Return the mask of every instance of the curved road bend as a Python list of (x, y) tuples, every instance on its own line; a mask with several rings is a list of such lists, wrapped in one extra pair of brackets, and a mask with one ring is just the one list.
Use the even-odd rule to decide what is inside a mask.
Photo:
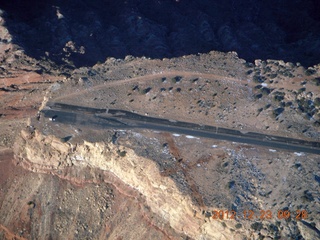
[(320, 154), (320, 142), (315, 142), (264, 134), (252, 132), (244, 133), (236, 130), (205, 125), (201, 125), (192, 123), (149, 117), (123, 110), (111, 109), (103, 109), (84, 107), (58, 103), (47, 103), (48, 108), (41, 110), (45, 117), (51, 118), (55, 115), (55, 121), (60, 123), (69, 124), (77, 124), (89, 127), (119, 129), (132, 129), (136, 128), (170, 132), (201, 137), (216, 139), (262, 146), (281, 149), (289, 151), (300, 152), (306, 152), (316, 154)]

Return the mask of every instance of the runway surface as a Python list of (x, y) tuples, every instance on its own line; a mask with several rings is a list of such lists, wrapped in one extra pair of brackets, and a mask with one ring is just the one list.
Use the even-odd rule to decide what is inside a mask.
[(244, 133), (236, 130), (211, 126), (158, 118), (149, 117), (123, 110), (113, 109), (103, 109), (84, 107), (58, 103), (48, 103), (46, 108), (41, 111), (45, 118), (50, 118), (57, 123), (80, 125), (96, 128), (113, 129), (146, 129), (169, 132), (180, 134), (190, 135), (196, 137), (200, 137), (216, 139), (262, 146), (275, 149), (281, 149), (296, 152), (303, 152), (316, 154), (320, 154), (320, 142), (312, 142), (299, 139), (289, 138), (252, 132)]

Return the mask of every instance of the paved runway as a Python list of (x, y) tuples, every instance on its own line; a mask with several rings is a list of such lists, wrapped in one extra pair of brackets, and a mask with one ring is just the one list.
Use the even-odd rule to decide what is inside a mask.
[(124, 129), (146, 129), (169, 132), (189, 135), (197, 137), (202, 137), (256, 145), (264, 146), (269, 148), (280, 149), (297, 152), (304, 152), (316, 154), (320, 154), (320, 142), (314, 142), (291, 138), (263, 134), (253, 132), (243, 133), (237, 130), (205, 125), (201, 125), (187, 122), (175, 121), (165, 119), (149, 117), (133, 113), (128, 111), (115, 109), (101, 109), (84, 107), (58, 103), (48, 103), (46, 108), (42, 111), (45, 117), (50, 118), (59, 123), (80, 125), (97, 128)]

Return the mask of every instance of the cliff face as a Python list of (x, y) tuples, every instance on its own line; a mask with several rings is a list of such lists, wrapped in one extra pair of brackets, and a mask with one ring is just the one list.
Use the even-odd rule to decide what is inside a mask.
[[(18, 165), (33, 172), (50, 174), (69, 181), (76, 186), (89, 187), (94, 183), (100, 196), (96, 196), (94, 201), (88, 200), (87, 204), (102, 204), (108, 194), (103, 192), (105, 188), (102, 183), (107, 182), (113, 186), (118, 194), (122, 194), (131, 201), (137, 197), (143, 201), (136, 204), (141, 207), (148, 207), (151, 215), (150, 226), (160, 233), (156, 238), (171, 238), (166, 231), (172, 231), (181, 236), (186, 235), (192, 238), (197, 238), (205, 233), (207, 238), (227, 238), (222, 236), (230, 235), (230, 230), (226, 231), (219, 222), (205, 222), (199, 206), (193, 205), (190, 197), (181, 193), (174, 182), (170, 177), (162, 177), (156, 163), (149, 159), (136, 155), (132, 149), (102, 142), (92, 143), (85, 141), (81, 144), (62, 143), (60, 139), (50, 136), (44, 136), (36, 131), (32, 133), (23, 132), (16, 143), (16, 155)], [(96, 206), (93, 212), (85, 212), (84, 208), (80, 210), (90, 219), (98, 218), (94, 221), (102, 223), (106, 221), (106, 213), (104, 213), (109, 203), (103, 203), (107, 206)], [(81, 237), (86, 235), (77, 235), (67, 230), (78, 227), (76, 223), (66, 222), (63, 228), (65, 232), (56, 233), (70, 236)], [(87, 234), (91, 239), (106, 232), (102, 225), (98, 230), (91, 225), (87, 227), (93, 232)], [(43, 213), (43, 219), (39, 219), (38, 225), (42, 228), (54, 228), (58, 223), (51, 224), (45, 221), (47, 213)], [(75, 206), (68, 209), (73, 204), (69, 201), (68, 206), (61, 206), (71, 212), (78, 208), (83, 204), (77, 202)], [(137, 233), (129, 234), (128, 229), (121, 233), (126, 239), (134, 239)], [(46, 232), (41, 233), (34, 227), (29, 234), (33, 236), (45, 236)], [(43, 199), (29, 205), (39, 205), (37, 209), (46, 208)], [(123, 221), (129, 222), (130, 216), (140, 213), (127, 211), (127, 217), (123, 216)], [(110, 238), (114, 238), (120, 226), (114, 226), (115, 229), (110, 229)], [(85, 194), (84, 196), (78, 196), (80, 202), (87, 200), (89, 195)], [(132, 223), (131, 230), (138, 228), (138, 223)], [(118, 205), (116, 196), (112, 201), (112, 205)], [(2, 216), (8, 220), (11, 218), (7, 215)], [(108, 172), (102, 176), (98, 176), (103, 172)], [(84, 224), (89, 222), (80, 219)], [(100, 216), (96, 216), (96, 212), (100, 212)], [(147, 235), (151, 234), (148, 229)], [(123, 183), (118, 186), (119, 181)], [(108, 224), (113, 224), (111, 220)], [(168, 229), (163, 227), (167, 225)]]

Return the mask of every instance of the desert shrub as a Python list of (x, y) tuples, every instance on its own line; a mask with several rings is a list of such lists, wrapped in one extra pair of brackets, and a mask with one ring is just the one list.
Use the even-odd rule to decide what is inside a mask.
[(230, 189), (234, 187), (235, 185), (235, 181), (230, 181), (228, 184), (228, 188)]
[(285, 105), (285, 102), (282, 101), (282, 103), (281, 101), (279, 106), (281, 107), (285, 107), (286, 103)]
[(261, 94), (257, 94), (253, 97), (256, 99), (258, 99), (262, 98), (263, 95)]
[(238, 229), (242, 228), (242, 224), (241, 223), (237, 223), (235, 226), (236, 229)]
[(254, 222), (256, 223), (251, 224), (251, 228), (256, 231), (260, 231), (261, 230), (263, 226), (262, 223), (258, 222)]
[(67, 136), (63, 138), (60, 140), (63, 142), (67, 142), (73, 137), (71, 136)]
[(311, 68), (308, 68), (305, 72), (306, 75), (308, 76), (312, 75), (316, 73), (316, 70)]
[(313, 124), (313, 126), (318, 127), (320, 127), (320, 121), (315, 121)]
[(136, 85), (132, 87), (132, 91), (138, 90), (139, 92), (139, 88), (138, 85)]
[(265, 109), (267, 109), (271, 107), (271, 104), (267, 104), (265, 107)]
[(260, 76), (257, 75), (253, 76), (253, 81), (257, 83), (262, 83), (267, 79), (263, 76)]
[(271, 74), (268, 74), (268, 77), (271, 79), (273, 79), (277, 77), (277, 74), (275, 73)]
[(304, 99), (306, 98), (302, 98), (297, 100), (298, 106), (298, 108), (303, 112), (311, 114), (309, 115), (314, 115), (315, 108), (314, 106), (314, 102), (310, 100)]
[(285, 105), (287, 107), (292, 106), (294, 104), (290, 101), (288, 102), (286, 102)]
[(270, 72), (271, 72), (271, 67), (270, 66), (266, 66), (264, 69), (265, 73)]
[(150, 87), (147, 88), (142, 90), (141, 93), (141, 94), (145, 94), (151, 91), (152, 88)]
[(271, 89), (264, 87), (261, 89), (261, 93), (265, 95), (269, 95), (271, 93)]
[(280, 114), (284, 112), (284, 108), (280, 107), (275, 109), (274, 108), (273, 113), (274, 117), (278, 117)]
[(254, 71), (252, 70), (248, 70), (247, 73), (247, 75), (249, 75)]
[(280, 101), (284, 100), (285, 93), (283, 92), (276, 91), (274, 94), (274, 98), (275, 100), (280, 102)]
[(304, 196), (302, 198), (310, 202), (315, 200), (314, 199), (314, 198), (312, 194), (309, 190), (305, 190), (304, 192)]
[(181, 81), (182, 77), (180, 76), (174, 76), (176, 77), (172, 78), (172, 82), (174, 83), (177, 83)]
[(316, 86), (320, 86), (320, 78), (316, 78), (312, 80), (316, 85)]
[(245, 62), (247, 63), (244, 63), (245, 67), (250, 68), (254, 67), (254, 64), (249, 62)]
[(126, 151), (122, 151), (118, 150), (117, 152), (120, 157), (125, 157), (127, 152)]
[(279, 72), (281, 74), (286, 77), (290, 77), (291, 78), (295, 76), (289, 71), (291, 70), (286, 69), (288, 70), (286, 70)]
[(298, 95), (299, 94), (305, 91), (306, 89), (304, 86), (302, 89), (301, 87), (298, 91)]

